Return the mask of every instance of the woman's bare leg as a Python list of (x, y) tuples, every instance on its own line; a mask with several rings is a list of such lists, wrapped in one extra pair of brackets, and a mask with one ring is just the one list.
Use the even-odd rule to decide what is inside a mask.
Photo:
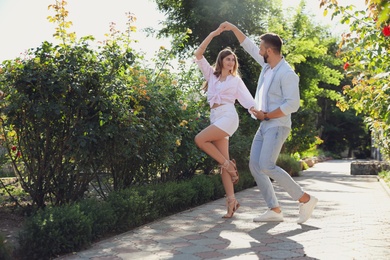
[[(229, 160), (228, 153), (226, 154), (221, 153), (221, 152), (213, 142), (217, 141), (228, 138), (228, 134), (219, 128), (213, 125), (211, 125), (206, 128), (196, 135), (195, 140), (196, 145), (202, 150), (215, 160), (221, 165), (224, 165), (225, 161)], [(227, 169), (227, 170), (234, 173), (234, 167), (230, 162)], [(228, 148), (228, 141), (227, 143), (227, 150)]]
[[(229, 166), (233, 165), (231, 164), (229, 158), (229, 142), (228, 135), (224, 132), (218, 128), (214, 126), (210, 126), (204, 130), (196, 136), (195, 141), (200, 148), (221, 164), (225, 164), (226, 161)], [(221, 167), (221, 177), (224, 188), (226, 195), (226, 200), (227, 212), (222, 218), (231, 218), (239, 207), (240, 205), (235, 198), (234, 189), (232, 178), (228, 170), (229, 167)]]
[[(221, 171), (222, 172), (221, 177), (225, 192), (227, 197), (229, 198), (233, 197), (234, 199), (234, 189), (231, 177), (227, 171), (227, 169), (222, 168)], [(218, 140), (212, 142), (215, 146), (225, 158), (229, 158), (229, 140), (226, 138), (225, 138)]]

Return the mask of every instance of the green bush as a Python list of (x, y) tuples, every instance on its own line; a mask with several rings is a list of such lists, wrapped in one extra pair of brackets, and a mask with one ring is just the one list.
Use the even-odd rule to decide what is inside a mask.
[(192, 200), (192, 205), (197, 205), (205, 203), (211, 200), (214, 194), (214, 188), (213, 184), (210, 180), (210, 176), (201, 174), (203, 175), (198, 175), (193, 177), (190, 181), (191, 187), (196, 191)]
[(210, 180), (214, 188), (214, 192), (212, 196), (212, 199), (215, 200), (221, 198), (226, 195), (225, 194), (224, 187), (223, 187), (220, 174), (216, 174), (211, 176)]
[(175, 213), (185, 209), (187, 209), (193, 206), (193, 199), (196, 195), (197, 191), (191, 185), (190, 181), (181, 181), (179, 182), (169, 182), (161, 185), (161, 187), (156, 191), (154, 196), (154, 200), (156, 207), (162, 215), (167, 215)]
[(240, 125), (238, 129), (230, 139), (230, 157), (236, 160), (238, 169), (240, 170), (244, 169), (245, 170), (248, 168), (250, 151), (253, 138), (259, 126), (259, 121), (252, 119), (246, 109), (244, 109), (237, 105), (237, 110), (240, 116)]
[(280, 154), (277, 160), (276, 164), (283, 169), (292, 176), (295, 177), (295, 176), (299, 176), (299, 171), (301, 170), (300, 163), (299, 161), (295, 161), (297, 160), (293, 158), (295, 157), (285, 154)]
[(80, 202), (80, 211), (84, 213), (88, 217), (92, 224), (91, 231), (92, 239), (95, 239), (105, 235), (106, 234), (112, 232), (115, 228), (117, 220), (117, 216), (115, 212), (111, 206), (108, 202), (95, 199), (86, 199)]
[(310, 168), (307, 163), (303, 160), (300, 161), (301, 165), (302, 165), (301, 170), (306, 170)]
[[(21, 259), (47, 259), (81, 249), (94, 240), (114, 232), (122, 232), (165, 216), (179, 212), (212, 200), (222, 198), (225, 194), (220, 175), (202, 175), (196, 176), (189, 180), (184, 180), (177, 182), (170, 181), (165, 183), (137, 186), (127, 189), (111, 192), (105, 201), (90, 198), (74, 204), (52, 207), (48, 207), (44, 210), (40, 210), (26, 220), (18, 237), (20, 246), (18, 253)], [(237, 192), (255, 185), (253, 178), (248, 171), (240, 171), (240, 183), (234, 187)], [(0, 240), (0, 252), (4, 251)]]
[(238, 184), (235, 186), (235, 190), (237, 191), (241, 191), (251, 187), (256, 186), (256, 183), (248, 168), (247, 170), (240, 170), (239, 172), (240, 176), (240, 180)]
[(382, 171), (378, 173), (378, 176), (384, 180), (390, 188), (390, 171)]
[(154, 219), (156, 215), (153, 206), (151, 202), (153, 192), (147, 193), (147, 196), (142, 195), (136, 188), (129, 188), (122, 190), (113, 192), (108, 196), (107, 201), (109, 203), (116, 214), (117, 218), (116, 226), (116, 230), (121, 230), (133, 228)]
[(52, 207), (40, 210), (34, 215), (26, 220), (19, 235), (19, 241), (20, 247), (18, 251), (21, 259), (36, 260), (47, 259), (63, 254), (79, 250), (89, 245), (91, 238), (91, 220), (85, 215), (81, 211), (78, 205), (66, 205), (61, 207)]

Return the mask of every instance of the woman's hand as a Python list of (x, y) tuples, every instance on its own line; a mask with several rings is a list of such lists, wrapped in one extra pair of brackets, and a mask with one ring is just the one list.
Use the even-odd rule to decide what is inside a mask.
[(221, 23), (219, 27), (222, 31), (229, 31), (233, 30), (236, 26), (229, 22), (225, 21), (226, 22)]
[(255, 117), (260, 120), (264, 120), (265, 114), (264, 116), (264, 112), (260, 110), (256, 110), (255, 108), (251, 108), (250, 110)]

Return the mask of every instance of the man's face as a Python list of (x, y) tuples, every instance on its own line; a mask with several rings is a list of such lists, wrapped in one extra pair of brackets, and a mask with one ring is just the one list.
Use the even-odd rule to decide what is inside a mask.
[(267, 63), (267, 59), (269, 58), (268, 51), (269, 48), (266, 47), (264, 42), (262, 41), (259, 46), (259, 54), (264, 58), (264, 62)]

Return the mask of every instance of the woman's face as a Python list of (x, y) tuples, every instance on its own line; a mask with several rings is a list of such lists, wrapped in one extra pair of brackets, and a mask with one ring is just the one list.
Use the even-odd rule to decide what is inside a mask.
[(232, 54), (227, 56), (222, 60), (223, 68), (223, 69), (230, 70), (228, 71), (233, 71), (236, 61), (236, 59), (234, 55)]

